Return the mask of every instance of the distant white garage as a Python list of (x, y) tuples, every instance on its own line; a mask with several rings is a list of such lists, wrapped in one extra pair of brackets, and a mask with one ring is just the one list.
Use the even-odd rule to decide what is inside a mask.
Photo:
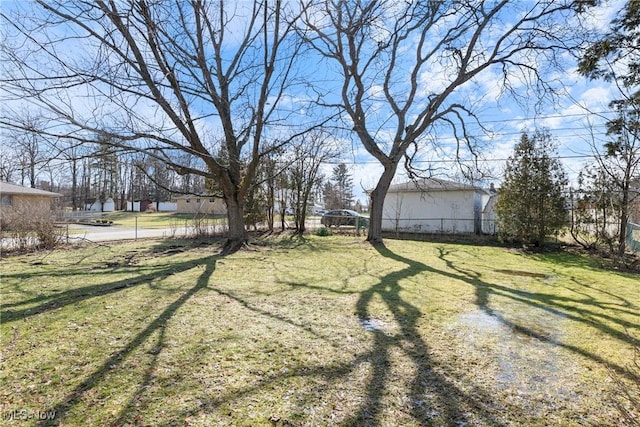
[(428, 178), (391, 185), (384, 202), (382, 228), (386, 231), (440, 233), (472, 233), (479, 234), (491, 227), (483, 226), (483, 211), (491, 196), (489, 192), (477, 186), (434, 178)]

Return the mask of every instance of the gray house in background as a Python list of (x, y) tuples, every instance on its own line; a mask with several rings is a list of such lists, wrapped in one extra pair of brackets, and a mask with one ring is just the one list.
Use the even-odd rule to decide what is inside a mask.
[(400, 232), (455, 233), (479, 234), (493, 231), (493, 227), (484, 223), (484, 217), (492, 217), (492, 213), (486, 209), (492, 197), (490, 192), (478, 186), (435, 178), (428, 178), (391, 185), (384, 202), (382, 225), (383, 230)]

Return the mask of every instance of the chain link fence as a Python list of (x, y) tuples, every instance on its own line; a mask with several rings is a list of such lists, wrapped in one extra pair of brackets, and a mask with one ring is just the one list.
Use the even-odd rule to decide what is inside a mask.
[(627, 245), (633, 253), (640, 253), (640, 225), (628, 222), (626, 232), (626, 239)]
[(387, 232), (404, 233), (449, 234), (485, 234), (494, 235), (496, 232), (496, 221), (492, 219), (468, 218), (452, 218), (443, 217), (439, 218), (383, 218), (382, 225), (383, 230)]

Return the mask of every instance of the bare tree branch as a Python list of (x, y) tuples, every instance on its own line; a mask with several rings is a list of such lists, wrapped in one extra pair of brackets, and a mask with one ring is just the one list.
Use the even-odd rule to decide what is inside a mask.
[[(292, 30), (301, 12), (278, 0), (274, 2), (258, 1), (239, 4), (224, 1), (148, 0), (118, 2), (109, 0), (68, 2), (37, 0), (0, 13), (0, 19), (9, 24), (0, 49), (15, 66), (4, 66), (0, 84), (2, 100), (16, 104), (26, 104), (43, 111), (60, 126), (47, 132), (51, 137), (66, 134), (79, 143), (98, 133), (109, 136), (117, 149), (143, 153), (163, 161), (177, 172), (196, 174), (216, 181), (222, 190), (229, 214), (229, 238), (236, 247), (247, 238), (243, 219), (243, 208), (247, 193), (253, 184), (258, 164), (268, 150), (262, 148), (265, 143), (278, 139), (282, 145), (303, 133), (309, 117), (299, 117), (286, 105), (294, 86), (303, 82), (296, 60), (302, 47)], [(10, 106), (3, 111), (0, 123), (17, 129), (15, 109)], [(203, 168), (184, 163), (179, 152), (202, 160)]]
[(482, 1), (406, 2), (384, 1), (311, 0), (303, 5), (304, 14), (299, 33), (327, 62), (338, 70), (340, 101), (334, 103), (361, 144), (383, 167), (384, 171), (372, 193), (371, 224), (368, 241), (381, 242), (382, 207), (387, 190), (403, 157), (410, 176), (416, 175), (412, 160), (420, 153), (430, 150), (431, 139), (425, 138), (439, 122), (448, 125), (457, 141), (457, 156), (462, 157), (461, 148), (476, 157), (476, 149), (465, 124), (467, 120), (478, 122), (472, 105), (467, 104), (463, 90), (482, 73), (494, 68), (502, 72), (502, 81), (496, 83), (505, 91), (522, 96), (517, 86), (526, 85), (535, 89), (543, 96), (551, 96), (554, 92), (552, 82), (545, 80), (544, 68), (559, 66), (558, 54), (573, 47), (572, 29), (566, 27), (566, 20), (572, 16), (574, 4), (570, 0), (563, 1), (526, 3), (503, 0), (489, 3)]

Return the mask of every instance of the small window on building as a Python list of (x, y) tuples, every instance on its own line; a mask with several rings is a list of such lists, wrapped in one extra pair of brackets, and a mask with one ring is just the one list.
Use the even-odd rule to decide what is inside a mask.
[(186, 203), (190, 203), (190, 199), (186, 199), (185, 201)]
[(197, 198), (196, 201), (197, 204), (200, 204), (201, 203), (201, 199), (199, 198)]
[(214, 199), (212, 198), (210, 198), (209, 201), (209, 203), (214, 203)]
[(4, 206), (11, 206), (13, 203), (12, 195), (2, 195), (1, 198), (1, 205)]

